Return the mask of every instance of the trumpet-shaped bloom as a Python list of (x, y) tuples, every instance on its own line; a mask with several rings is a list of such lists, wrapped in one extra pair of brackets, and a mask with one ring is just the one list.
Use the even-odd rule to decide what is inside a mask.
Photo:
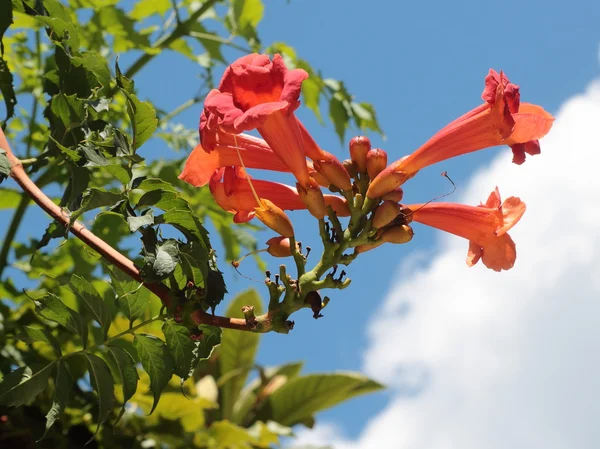
[(437, 203), (409, 205), (413, 220), (459, 236), (469, 240), (469, 247), (467, 259), (467, 266), (473, 266), (481, 259), (485, 266), (496, 271), (507, 270), (513, 267), (516, 257), (515, 243), (507, 233), (520, 219), (524, 213), (526, 208), (525, 204), (517, 197), (509, 197), (503, 203), (497, 188), (490, 195), (486, 203), (478, 206), (472, 206), (450, 203)]
[(519, 86), (509, 82), (502, 72), (499, 74), (491, 69), (485, 81), (485, 87), (482, 97), (485, 103), (455, 120), (438, 132), (422, 146), (413, 153), (393, 163), (380, 173), (372, 182), (367, 193), (370, 198), (380, 197), (402, 184), (423, 168), (446, 159), (497, 145), (510, 145), (513, 151), (513, 162), (519, 164), (524, 162), (526, 153), (532, 155), (541, 153), (538, 140), (548, 133), (554, 120), (552, 115), (539, 106), (520, 102)]
[[(251, 180), (252, 186), (245, 175), (238, 173), (233, 176), (228, 176), (229, 169), (214, 175), (209, 184), (212, 195), (218, 205), (223, 209), (234, 214), (234, 222), (238, 223), (247, 222), (256, 215), (255, 209), (258, 205), (255, 192), (259, 199), (267, 199), (282, 210), (299, 210), (308, 208), (302, 200), (296, 189), (284, 184), (261, 180)], [(330, 205), (337, 214), (342, 217), (351, 215), (345, 199), (335, 195), (323, 195), (326, 205)]]
[(209, 152), (214, 148), (215, 135), (218, 131), (235, 134), (256, 128), (274, 152), (294, 175), (302, 185), (308, 185), (310, 178), (306, 164), (302, 132), (293, 113), (300, 103), (299, 98), (302, 83), (309, 75), (302, 69), (287, 70), (281, 55), (275, 55), (272, 61), (265, 55), (252, 54), (240, 58), (227, 68), (218, 88), (211, 91), (205, 101), (205, 119), (200, 122), (200, 132), (201, 140)]

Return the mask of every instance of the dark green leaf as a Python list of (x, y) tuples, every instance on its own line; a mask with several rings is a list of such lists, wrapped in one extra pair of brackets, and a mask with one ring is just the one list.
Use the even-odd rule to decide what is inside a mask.
[(127, 217), (127, 222), (132, 233), (136, 232), (140, 227), (154, 224), (154, 214), (152, 209), (147, 209), (149, 210), (144, 211), (141, 216), (131, 216)]
[(94, 320), (99, 323), (103, 331), (105, 338), (110, 326), (111, 318), (110, 313), (105, 304), (103, 299), (96, 289), (85, 279), (82, 277), (77, 275), (73, 275), (70, 280), (69, 286), (73, 292), (87, 307), (91, 313)]
[(4, 100), (6, 111), (6, 116), (3, 123), (5, 124), (14, 114), (14, 108), (17, 102), (13, 84), (13, 77), (5, 60), (0, 56), (0, 92)]
[(66, 238), (68, 233), (66, 228), (62, 224), (55, 221), (50, 223), (46, 229), (44, 234), (36, 246), (36, 249), (40, 249), (48, 245), (51, 239), (58, 238)]
[(13, 406), (17, 407), (31, 403), (35, 398), (38, 395), (47, 388), (51, 369), (55, 362), (52, 362), (35, 373), (28, 367), (22, 367), (6, 375), (0, 385), (0, 404), (8, 406)]
[(135, 362), (132, 356), (127, 351), (117, 346), (109, 345), (107, 346), (109, 353), (115, 362), (117, 367), (122, 385), (123, 397), (123, 405), (117, 419), (117, 423), (119, 421), (125, 411), (125, 405), (130, 398), (134, 395), (137, 389), (137, 385), (139, 378), (137, 371), (135, 367)]
[(71, 216), (71, 222), (75, 221), (79, 216), (86, 212), (97, 208), (115, 205), (115, 204), (124, 199), (124, 195), (121, 193), (116, 193), (104, 190), (104, 189), (91, 188), (83, 194), (82, 200), (79, 209), (73, 212)]
[[(254, 360), (259, 342), (259, 334), (228, 329), (224, 329), (219, 350), (219, 368), (222, 375), (239, 369), (241, 373), (229, 379), (223, 386), (221, 390), (221, 408), (224, 418), (228, 419), (232, 417), (234, 404), (246, 381), (248, 375), (254, 364)], [(243, 317), (241, 310), (244, 306), (253, 306), (256, 315), (261, 313), (262, 305), (258, 293), (254, 290), (249, 290), (237, 296), (228, 309), (226, 316), (237, 317)]]
[(5, 150), (0, 148), (0, 183), (10, 175), (11, 169), (11, 165)]
[(139, 334), (135, 336), (133, 344), (137, 351), (143, 367), (150, 377), (150, 389), (154, 397), (153, 405), (150, 414), (153, 412), (160, 398), (161, 393), (168, 383), (172, 376), (174, 371), (174, 364), (168, 349), (166, 345), (159, 339), (153, 336), (144, 334)]
[(106, 59), (96, 52), (88, 51), (80, 57), (78, 56), (71, 58), (73, 65), (82, 67), (93, 74), (99, 84), (104, 88), (109, 88), (111, 77), (110, 71), (107, 65)]
[(3, 55), (4, 53), (4, 48), (2, 40), (5, 32), (8, 28), (13, 22), (13, 6), (11, 1), (3, 1), (0, 5), (0, 54)]
[(290, 426), (311, 418), (317, 412), (329, 408), (358, 395), (383, 389), (382, 385), (361, 375), (353, 373), (339, 373), (335, 374), (314, 374), (293, 378), (271, 394), (261, 407), (256, 418), (260, 420), (271, 419), (283, 425)]
[(51, 111), (56, 118), (60, 120), (65, 129), (68, 130), (81, 126), (87, 116), (87, 105), (85, 100), (79, 99), (76, 94), (68, 95), (61, 93), (53, 97), (50, 106)]
[(105, 422), (113, 407), (114, 401), (114, 382), (108, 366), (104, 360), (90, 353), (85, 353), (88, 362), (88, 366), (92, 388), (96, 391), (98, 398), (98, 414), (97, 421), (98, 425), (96, 430), (96, 434), (104, 422)]
[(141, 272), (144, 279), (156, 281), (165, 279), (173, 273), (179, 261), (178, 254), (179, 250), (177, 241), (173, 239), (169, 239), (159, 242), (156, 235), (156, 230), (150, 227), (144, 229), (142, 237), (143, 248), (142, 253), (144, 261)]
[(199, 361), (204, 360), (210, 358), (214, 350), (220, 345), (222, 336), (222, 329), (218, 327), (207, 325), (199, 325), (198, 328), (202, 335), (201, 339), (199, 340), (197, 356)]
[(336, 132), (343, 143), (346, 128), (348, 127), (349, 116), (344, 104), (341, 100), (334, 96), (331, 99), (329, 103), (329, 114), (330, 118), (334, 124)]
[(46, 416), (46, 426), (43, 438), (54, 423), (58, 419), (63, 412), (69, 400), (71, 391), (73, 387), (74, 382), (65, 362), (61, 360), (58, 360), (57, 369), (54, 384), (54, 393), (51, 407)]
[(188, 379), (192, 366), (192, 362), (195, 360), (194, 353), (196, 346), (193, 340), (191, 339), (189, 330), (184, 326), (178, 324), (173, 320), (168, 320), (163, 323), (162, 327), (162, 331), (165, 337), (166, 344), (175, 364), (174, 372), (183, 380)]
[(194, 214), (188, 207), (185, 209), (175, 209), (167, 211), (162, 216), (157, 216), (155, 222), (159, 224), (169, 224), (173, 226), (185, 235), (190, 240), (195, 240), (202, 243), (207, 240), (208, 233), (198, 218)]
[(157, 128), (158, 122), (155, 109), (147, 102), (142, 102), (133, 94), (126, 94), (128, 99), (127, 106), (128, 113), (133, 129), (133, 146), (135, 150), (142, 146), (152, 135)]
[(109, 273), (111, 277), (111, 283), (117, 295), (118, 308), (131, 322), (143, 317), (150, 304), (150, 297), (149, 290), (145, 288), (138, 282), (130, 278), (119, 270), (110, 269)]
[(28, 343), (32, 343), (38, 341), (43, 342), (51, 346), (59, 357), (62, 355), (61, 351), (60, 344), (52, 334), (47, 330), (43, 328), (37, 328), (29, 326), (24, 326), (25, 331), (25, 335), (21, 335), (20, 339)]
[(213, 269), (209, 267), (206, 285), (206, 291), (204, 301), (205, 306), (210, 307), (214, 313), (216, 306), (223, 300), (224, 296), (227, 292), (222, 272), (217, 269)]
[(87, 344), (88, 331), (87, 326), (82, 316), (77, 312), (68, 307), (56, 296), (50, 293), (43, 298), (43, 299), (35, 301), (36, 310), (39, 315), (51, 321), (53, 321), (63, 326), (70, 331), (79, 335), (82, 339), (84, 348)]
[(167, 191), (176, 192), (175, 187), (159, 178), (146, 178), (142, 180), (133, 188), (148, 192), (155, 190), (160, 190)]
[(163, 210), (180, 209), (188, 207), (188, 203), (175, 192), (159, 189), (146, 192), (140, 199), (135, 207), (138, 209), (147, 206), (155, 206)]
[(186, 276), (188, 281), (192, 281), (196, 287), (204, 288), (205, 280), (208, 275), (208, 251), (204, 246), (196, 242), (192, 242), (181, 246), (179, 254), (183, 271)]

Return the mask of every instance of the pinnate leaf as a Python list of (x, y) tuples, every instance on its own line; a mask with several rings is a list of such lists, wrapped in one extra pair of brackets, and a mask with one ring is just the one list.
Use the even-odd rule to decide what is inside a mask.
[(84, 348), (87, 344), (88, 330), (83, 317), (77, 312), (66, 306), (58, 297), (53, 294), (49, 293), (42, 299), (35, 301), (36, 312), (42, 317), (55, 322), (63, 326), (70, 331), (79, 335), (82, 339)]
[(136, 393), (139, 377), (135, 366), (135, 362), (132, 356), (125, 350), (120, 347), (112, 345), (107, 346), (110, 355), (116, 365), (122, 386), (123, 398), (123, 405), (115, 423), (119, 421), (125, 411), (125, 405), (130, 398)]
[(87, 360), (91, 383), (94, 390), (96, 391), (98, 399), (98, 416), (97, 421), (98, 425), (95, 433), (97, 433), (101, 426), (106, 420), (112, 409), (114, 402), (114, 382), (110, 371), (105, 361), (99, 357), (89, 353), (84, 353)]
[(0, 385), (0, 404), (8, 406), (13, 406), (17, 407), (31, 403), (35, 398), (38, 395), (47, 388), (51, 369), (56, 362), (52, 362), (34, 373), (30, 367), (22, 367), (6, 375)]
[(20, 337), (20, 339), (28, 343), (32, 343), (37, 341), (46, 343), (51, 346), (59, 357), (62, 355), (61, 351), (60, 344), (52, 334), (47, 330), (43, 328), (39, 328), (28, 326), (24, 326), (25, 334)]
[(165, 341), (175, 365), (174, 370), (175, 374), (183, 380), (187, 379), (192, 369), (192, 363), (197, 360), (193, 353), (197, 349), (195, 342), (191, 339), (189, 330), (185, 326), (178, 324), (173, 320), (166, 320), (162, 326), (162, 331), (165, 337)]
[(163, 341), (153, 336), (145, 334), (139, 334), (134, 337), (133, 345), (137, 351), (143, 367), (150, 377), (150, 389), (153, 395), (154, 399), (153, 405), (150, 414), (154, 411), (159, 400), (162, 392), (171, 378), (174, 371), (174, 363), (167, 347)]
[(70, 280), (69, 286), (78, 298), (84, 303), (91, 313), (94, 320), (99, 323), (105, 336), (107, 334), (111, 319), (110, 313), (105, 304), (103, 299), (96, 289), (85, 279), (82, 277), (77, 275), (73, 275)]
[(73, 380), (71, 374), (69, 373), (67, 364), (60, 359), (57, 364), (57, 368), (54, 383), (54, 393), (51, 407), (46, 416), (46, 425), (44, 434), (42, 438), (46, 435), (48, 431), (63, 412), (69, 400), (71, 391), (73, 386)]

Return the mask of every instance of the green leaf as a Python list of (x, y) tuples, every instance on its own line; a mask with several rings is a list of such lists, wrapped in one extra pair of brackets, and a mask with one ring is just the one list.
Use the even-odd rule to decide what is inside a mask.
[(87, 346), (88, 329), (83, 317), (77, 312), (66, 306), (58, 297), (51, 293), (48, 293), (43, 299), (35, 301), (36, 312), (42, 317), (55, 322), (63, 326), (70, 331), (79, 335), (82, 339), (84, 348)]
[(13, 77), (5, 60), (0, 56), (0, 92), (4, 100), (6, 111), (6, 116), (4, 120), (4, 125), (14, 114), (14, 108), (17, 102), (13, 84)]
[(147, 209), (149, 210), (144, 211), (141, 216), (131, 216), (127, 217), (127, 222), (132, 233), (136, 232), (140, 227), (146, 226), (154, 224), (154, 214), (152, 209)]
[(198, 218), (194, 214), (188, 207), (185, 209), (173, 209), (168, 211), (161, 215), (156, 217), (155, 223), (160, 224), (169, 224), (173, 226), (185, 235), (188, 240), (195, 240), (199, 242), (205, 242), (207, 239), (208, 233)]
[[(248, 375), (254, 364), (254, 361), (260, 338), (258, 334), (228, 329), (224, 329), (219, 350), (219, 367), (221, 376), (238, 369), (240, 374), (233, 377), (222, 386), (220, 399), (223, 418), (228, 419), (232, 418), (234, 404), (246, 381)], [(245, 305), (253, 306), (256, 315), (261, 313), (262, 305), (258, 293), (254, 290), (249, 290), (237, 296), (228, 309), (226, 316), (243, 317), (241, 309)]]
[(68, 130), (81, 126), (87, 117), (87, 105), (85, 100), (79, 99), (76, 94), (68, 95), (61, 93), (52, 97), (50, 108), (52, 113), (62, 124), (65, 129)]
[(302, 84), (302, 93), (305, 106), (312, 110), (321, 124), (324, 123), (323, 122), (320, 110), (320, 99), (322, 90), (320, 83), (316, 80), (312, 78), (307, 78)]
[(71, 60), (74, 66), (80, 66), (94, 75), (97, 81), (102, 87), (107, 89), (110, 88), (111, 75), (105, 58), (96, 52), (88, 51), (81, 56), (74, 56)]
[(6, 152), (5, 150), (0, 148), (0, 183), (10, 175), (11, 169), (11, 165)]
[(215, 307), (220, 304), (227, 292), (222, 272), (217, 269), (213, 269), (209, 267), (205, 289), (206, 289), (204, 301), (204, 305), (211, 308), (214, 314)]
[(106, 337), (111, 321), (110, 313), (106, 306), (102, 297), (98, 292), (87, 280), (80, 276), (76, 275), (72, 275), (69, 285), (74, 294), (81, 299), (90, 311), (94, 320), (99, 323), (103, 331), (104, 337)]
[[(0, 41), (2, 41), (4, 34), (9, 27), (13, 22), (13, 6), (11, 1), (5, 1), (0, 4)], [(4, 48), (3, 41), (0, 45), (0, 54), (4, 55)]]
[(346, 108), (341, 100), (334, 96), (331, 99), (329, 103), (329, 114), (330, 118), (334, 124), (336, 132), (339, 137), (341, 142), (343, 142), (346, 128), (348, 127), (349, 116)]
[(137, 32), (134, 27), (136, 22), (125, 14), (122, 10), (116, 7), (104, 7), (96, 10), (97, 19), (102, 29), (106, 32), (114, 36), (113, 52), (119, 54), (131, 49), (135, 49), (155, 53), (160, 51), (153, 51), (149, 47), (148, 37)]
[(143, 246), (142, 254), (144, 257), (144, 264), (142, 267), (141, 273), (144, 280), (153, 281), (158, 281), (166, 279), (174, 272), (179, 260), (179, 243), (174, 239), (168, 239), (158, 242), (156, 235), (156, 231), (152, 228), (145, 228), (142, 238)]
[(50, 332), (43, 328), (37, 328), (29, 326), (24, 326), (25, 331), (25, 335), (20, 336), (19, 338), (24, 341), (28, 343), (39, 342), (43, 342), (51, 346), (59, 357), (62, 355), (60, 344), (54, 336)]
[(204, 360), (210, 358), (214, 351), (221, 343), (222, 333), (222, 329), (218, 327), (203, 324), (198, 326), (198, 330), (202, 333), (202, 338), (198, 342), (198, 349), (197, 353), (198, 361)]
[(191, 242), (180, 247), (179, 255), (182, 269), (188, 280), (193, 282), (196, 287), (204, 288), (205, 284), (205, 280), (208, 275), (208, 251), (204, 246), (196, 242)]
[(196, 358), (194, 355), (196, 348), (195, 342), (191, 339), (189, 330), (184, 326), (178, 324), (173, 320), (166, 320), (162, 326), (162, 331), (165, 337), (166, 344), (175, 364), (174, 373), (184, 381), (188, 378), (192, 368), (192, 364)]
[[(247, 430), (236, 425), (228, 421), (224, 420), (213, 423), (205, 434), (200, 434), (200, 442), (203, 447), (209, 447), (212, 449), (251, 449), (254, 438), (249, 434)], [(202, 441), (202, 437), (206, 438), (206, 441)]]
[(102, 189), (92, 188), (83, 193), (81, 204), (79, 208), (71, 214), (71, 222), (73, 222), (85, 212), (101, 207), (112, 206), (124, 199), (124, 195), (121, 193), (115, 193)]
[(33, 374), (31, 367), (22, 367), (6, 375), (0, 385), (0, 404), (8, 406), (13, 406), (17, 407), (30, 404), (35, 398), (38, 395), (47, 388), (51, 369), (56, 362), (52, 362)]
[(119, 270), (108, 269), (111, 279), (111, 283), (117, 295), (118, 309), (132, 322), (143, 317), (150, 304), (150, 295), (149, 290), (145, 288), (138, 282), (130, 278)]
[(92, 388), (96, 391), (98, 398), (98, 415), (97, 420), (98, 424), (95, 433), (96, 435), (101, 425), (105, 422), (113, 407), (114, 401), (114, 382), (110, 371), (106, 362), (97, 356), (89, 353), (85, 353), (88, 362), (88, 366)]
[(150, 377), (150, 389), (153, 394), (154, 400), (150, 413), (151, 415), (159, 401), (161, 393), (168, 383), (172, 376), (174, 371), (174, 363), (167, 347), (162, 340), (150, 335), (143, 334), (139, 334), (134, 337), (133, 345), (137, 351), (143, 367)]
[(0, 188), (0, 210), (5, 209), (12, 209), (16, 208), (21, 201), (21, 198), (23, 195), (15, 190), (11, 189)]
[(256, 38), (256, 32), (255, 28), (262, 19), (264, 12), (264, 6), (261, 0), (231, 0), (231, 7), (229, 15), (234, 25), (234, 31), (248, 39)]
[(329, 408), (358, 395), (376, 391), (382, 389), (382, 385), (364, 376), (354, 373), (338, 373), (334, 374), (314, 374), (293, 378), (278, 389), (267, 398), (258, 412), (257, 419), (262, 420), (270, 419), (286, 426), (291, 426), (312, 417), (316, 412)]
[(136, 2), (134, 8), (129, 14), (131, 18), (137, 21), (140, 21), (155, 14), (160, 14), (161, 16), (171, 9), (171, 5), (172, 5), (170, 0), (141, 0)]
[(372, 104), (366, 103), (352, 103), (351, 106), (353, 117), (357, 127), (362, 130), (371, 130), (382, 134), (382, 130), (380, 128), (376, 116), (375, 109)]
[(108, 345), (107, 348), (110, 355), (116, 364), (122, 386), (123, 396), (123, 405), (116, 421), (114, 424), (115, 426), (125, 412), (125, 406), (128, 401), (136, 392), (139, 378), (135, 365), (135, 361), (129, 353), (120, 347), (112, 345)]
[(71, 391), (73, 387), (74, 382), (65, 362), (60, 359), (57, 364), (57, 369), (54, 383), (55, 385), (53, 398), (51, 407), (46, 416), (46, 422), (45, 431), (41, 439), (43, 439), (56, 420), (59, 419), (65, 408), (69, 400)]

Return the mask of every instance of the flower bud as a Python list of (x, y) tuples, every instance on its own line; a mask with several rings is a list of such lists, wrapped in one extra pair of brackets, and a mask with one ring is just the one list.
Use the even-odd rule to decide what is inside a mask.
[(308, 167), (309, 175), (321, 186), (327, 188), (329, 187), (331, 183), (322, 175), (315, 170), (314, 165), (313, 165), (309, 163)]
[(332, 184), (336, 187), (344, 191), (351, 190), (352, 186), (351, 180), (349, 174), (339, 160), (332, 155), (330, 155), (331, 157), (323, 160), (313, 161), (313, 163), (315, 170), (328, 180), (330, 184)]
[(399, 202), (402, 200), (403, 196), (403, 190), (401, 187), (397, 187), (397, 188), (382, 196), (382, 200), (386, 201), (390, 201)]
[(311, 181), (307, 186), (303, 186), (299, 183), (296, 184), (298, 193), (303, 202), (305, 203), (310, 213), (317, 219), (322, 219), (326, 214), (326, 206), (322, 192), (317, 182), (311, 179)]
[(385, 242), (397, 244), (407, 243), (413, 238), (414, 233), (411, 227), (405, 224), (402, 225), (394, 226), (385, 230), (381, 236), (381, 241)]
[(366, 169), (370, 179), (374, 179), (378, 174), (386, 168), (387, 162), (387, 154), (384, 150), (380, 149), (373, 149), (367, 153), (366, 158)]
[(368, 153), (371, 149), (371, 145), (370, 141), (367, 137), (363, 136), (358, 136), (351, 139), (349, 145), (349, 149), (352, 161), (355, 163), (357, 168), (359, 172), (363, 173), (367, 170), (366, 159)]
[(374, 242), (356, 246), (355, 251), (360, 254), (368, 251), (382, 245), (385, 242), (382, 240), (378, 240)]
[(274, 257), (288, 257), (292, 255), (291, 252), (290, 239), (282, 236), (277, 236), (279, 237), (274, 237), (268, 240), (266, 243), (268, 245), (267, 252)]
[(355, 163), (350, 159), (347, 159), (342, 162), (342, 164), (348, 173), (354, 179), (357, 175), (357, 168)]
[(262, 198), (261, 201), (261, 206), (254, 208), (257, 217), (261, 222), (274, 231), (283, 236), (288, 238), (294, 236), (294, 232), (292, 224), (289, 218), (282, 209), (277, 206), (268, 199)]
[(373, 227), (378, 229), (383, 227), (387, 225), (393, 221), (400, 213), (401, 207), (398, 203), (391, 201), (384, 201), (377, 209), (374, 214), (373, 221)]

